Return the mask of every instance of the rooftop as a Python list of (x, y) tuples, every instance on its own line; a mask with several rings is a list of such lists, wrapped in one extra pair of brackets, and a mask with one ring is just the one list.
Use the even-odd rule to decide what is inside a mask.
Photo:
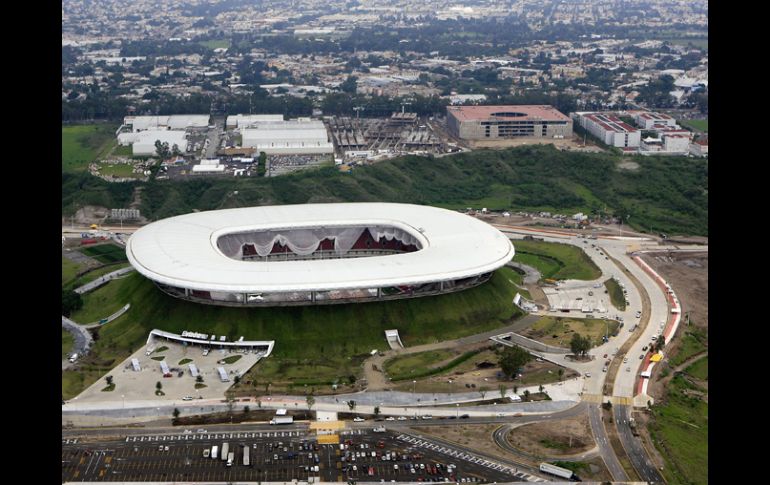
[(512, 119), (524, 121), (535, 120), (547, 120), (570, 121), (570, 118), (549, 105), (491, 105), (489, 106), (451, 106), (447, 108), (447, 112), (452, 115), (460, 121), (482, 121), (491, 120)]

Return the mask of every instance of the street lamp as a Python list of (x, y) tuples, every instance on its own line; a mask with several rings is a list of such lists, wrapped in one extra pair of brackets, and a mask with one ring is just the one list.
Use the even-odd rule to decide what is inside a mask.
[(122, 408), (125, 409), (125, 395), (123, 395), (121, 396), (123, 401)]
[(416, 380), (413, 380), (413, 394), (415, 393), (416, 385)]
[(459, 418), (459, 403), (456, 403), (456, 418)]

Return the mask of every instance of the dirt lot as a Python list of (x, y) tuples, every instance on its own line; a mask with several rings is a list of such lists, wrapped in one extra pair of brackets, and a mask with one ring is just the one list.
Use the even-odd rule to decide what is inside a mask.
[(428, 435), (432, 435), (442, 439), (462, 445), (467, 446), (484, 453), (506, 459), (521, 459), (507, 452), (495, 444), (492, 436), (494, 432), (501, 424), (484, 424), (482, 425), (433, 426), (428, 426), (415, 428), (411, 428), (413, 433)]
[[(671, 284), (683, 307), (683, 315), (689, 312), (690, 326), (708, 331), (708, 253), (648, 253), (643, 258), (648, 264)], [(680, 347), (682, 334), (688, 327), (683, 324), (679, 328), (672, 344), (666, 346), (666, 353), (674, 356)], [(657, 399), (663, 395), (661, 384), (665, 384), (668, 379), (657, 382), (651, 379), (648, 393)], [(688, 321), (683, 316), (683, 322)]]
[(508, 440), (511, 445), (524, 452), (535, 455), (551, 458), (557, 458), (584, 453), (596, 447), (591, 432), (587, 414), (578, 417), (555, 421), (549, 421), (521, 426), (514, 429), (508, 436)]

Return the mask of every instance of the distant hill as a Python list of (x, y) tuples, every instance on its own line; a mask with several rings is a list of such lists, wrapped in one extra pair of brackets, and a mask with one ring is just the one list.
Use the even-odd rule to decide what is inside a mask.
[[(623, 216), (630, 215), (629, 222), (636, 230), (682, 235), (708, 236), (708, 161), (683, 157), (623, 157), (612, 154), (580, 153), (560, 151), (549, 145), (534, 145), (498, 151), (484, 150), (438, 158), (407, 156), (355, 169), (351, 174), (344, 174), (331, 167), (272, 178), (198, 178), (185, 181), (156, 181), (143, 183), (142, 212), (147, 218), (158, 219), (193, 211), (257, 205), (350, 201), (379, 201), (427, 204), (450, 208), (485, 207), (491, 210), (541, 210), (571, 214), (579, 211), (588, 214), (605, 211)], [(63, 206), (65, 215), (86, 204), (120, 207), (130, 196), (130, 186), (120, 188), (85, 174), (63, 174)]]

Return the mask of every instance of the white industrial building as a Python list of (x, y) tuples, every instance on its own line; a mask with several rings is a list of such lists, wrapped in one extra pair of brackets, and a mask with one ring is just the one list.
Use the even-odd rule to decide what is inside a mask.
[(333, 154), (333, 145), (329, 138), (326, 128), (322, 121), (305, 118), (295, 120), (283, 121), (271, 121), (257, 122), (252, 128), (242, 129), (242, 147), (254, 147), (260, 152), (264, 152), (269, 155), (274, 154)]
[(678, 128), (678, 126), (675, 119), (668, 115), (654, 112), (636, 112), (633, 117), (636, 124), (643, 129), (650, 130), (657, 126), (665, 126), (673, 128)]
[(209, 126), (210, 115), (169, 115), (167, 116), (125, 116), (123, 124), (127, 126), (131, 125), (133, 133), (145, 130), (185, 130), (188, 128), (204, 128)]
[(147, 130), (138, 132), (121, 133), (117, 136), (119, 145), (132, 145), (134, 156), (151, 156), (157, 153), (155, 142), (168, 143), (170, 150), (176, 144), (178, 149), (184, 153), (187, 149), (187, 140), (185, 131), (166, 130)]
[(641, 131), (638, 129), (629, 125), (613, 114), (594, 113), (584, 112), (578, 112), (572, 114), (579, 125), (608, 145), (621, 148), (630, 147), (639, 147), (641, 140)]
[(239, 114), (237, 115), (228, 116), (226, 122), (226, 126), (228, 129), (237, 128), (246, 128), (260, 122), (280, 122), (284, 119), (282, 114), (273, 114), (245, 115)]
[(689, 153), (694, 156), (699, 157), (708, 157), (708, 140), (696, 140), (690, 144), (689, 149)]

